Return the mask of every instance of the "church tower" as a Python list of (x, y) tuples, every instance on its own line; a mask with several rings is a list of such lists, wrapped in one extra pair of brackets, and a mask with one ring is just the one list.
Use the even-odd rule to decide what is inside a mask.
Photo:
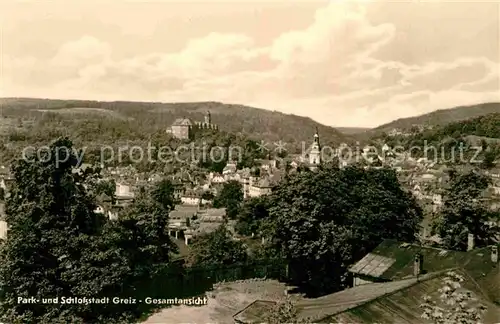
[(314, 141), (311, 148), (309, 155), (309, 163), (312, 165), (319, 165), (321, 162), (321, 149), (320, 145), (319, 138), (318, 130), (316, 128), (316, 132), (314, 135)]
[(207, 112), (204, 118), (204, 122), (209, 128), (211, 124), (211, 116), (210, 111), (207, 111)]

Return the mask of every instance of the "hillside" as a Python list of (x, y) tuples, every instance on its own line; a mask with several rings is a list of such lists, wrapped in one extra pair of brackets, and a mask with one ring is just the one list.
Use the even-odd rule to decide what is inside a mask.
[(409, 129), (414, 125), (442, 126), (449, 123), (461, 121), (493, 113), (500, 113), (500, 103), (486, 103), (470, 106), (463, 106), (447, 109), (438, 110), (428, 114), (407, 118), (398, 119), (394, 121), (377, 127), (370, 131), (370, 133), (377, 132), (386, 132), (395, 128), (404, 129)]
[[(8, 125), (12, 130), (12, 120), (36, 123), (52, 112), (61, 115), (58, 119), (63, 124), (70, 120), (71, 127), (81, 123), (98, 122), (105, 121), (115, 127), (119, 125), (126, 130), (123, 135), (132, 141), (135, 137), (139, 137), (159, 131), (164, 131), (176, 118), (186, 117), (196, 121), (201, 121), (207, 109), (211, 112), (213, 122), (219, 125), (222, 131), (235, 134), (244, 134), (257, 139), (262, 139), (271, 142), (281, 140), (288, 143), (310, 142), (317, 127), (325, 144), (339, 144), (343, 142), (350, 142), (351, 139), (334, 128), (320, 124), (309, 118), (240, 105), (225, 104), (217, 102), (167, 103), (125, 102), (109, 102), (20, 98), (5, 98), (0, 100), (2, 108), (1, 112), (4, 120), (0, 125)], [(101, 125), (101, 133), (111, 126)]]
[(344, 134), (349, 135), (357, 134), (369, 131), (370, 129), (371, 128), (355, 127), (336, 127), (337, 130)]
[[(469, 156), (473, 155), (477, 152), (476, 148), (482, 148), (482, 151), (473, 159), (485, 161), (485, 165), (492, 166), (493, 161), (497, 160), (500, 156), (500, 112), (464, 120), (450, 123), (407, 136), (388, 136), (384, 133), (379, 137), (373, 137), (374, 141), (384, 142), (391, 146), (401, 145), (407, 148), (416, 148), (433, 147), (442, 158), (449, 158), (452, 154), (458, 155), (461, 149), (461, 143), (464, 144), (465, 152), (465, 156)], [(418, 150), (411, 150), (414, 152), (420, 151)]]

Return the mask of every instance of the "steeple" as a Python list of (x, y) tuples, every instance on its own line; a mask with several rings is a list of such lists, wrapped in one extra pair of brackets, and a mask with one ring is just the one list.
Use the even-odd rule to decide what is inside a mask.
[(320, 146), (318, 129), (316, 127), (316, 131), (314, 135), (314, 140), (309, 153), (309, 163), (313, 165), (317, 165), (321, 163), (321, 150)]
[(204, 119), (205, 124), (206, 124), (210, 125), (211, 123), (211, 116), (210, 111), (207, 111)]

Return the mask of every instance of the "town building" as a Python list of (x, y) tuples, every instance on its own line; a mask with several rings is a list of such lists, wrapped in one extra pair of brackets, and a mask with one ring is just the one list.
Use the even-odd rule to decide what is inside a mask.
[(314, 136), (312, 145), (304, 152), (302, 154), (300, 157), (300, 162), (303, 163), (312, 170), (316, 169), (321, 163), (322, 162), (322, 158), (321, 156), (322, 152), (320, 142), (319, 134), (317, 128)]
[(204, 115), (204, 120), (200, 122), (193, 122), (188, 118), (184, 118), (186, 117), (176, 119), (169, 129), (167, 129), (167, 133), (172, 134), (175, 138), (186, 140), (191, 139), (194, 134), (197, 130), (217, 130), (219, 129), (218, 125), (212, 123), (211, 116), (210, 112), (208, 110), (205, 116)]
[(273, 186), (269, 180), (269, 179), (265, 178), (258, 180), (252, 177), (251, 177), (249, 182), (247, 186), (246, 187), (244, 183), (244, 196), (247, 197), (257, 197), (270, 194), (272, 190)]

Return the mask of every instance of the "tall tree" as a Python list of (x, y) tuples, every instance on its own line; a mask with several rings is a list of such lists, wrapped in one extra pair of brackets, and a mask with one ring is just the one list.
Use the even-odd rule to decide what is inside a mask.
[(115, 196), (116, 190), (116, 185), (115, 180), (111, 179), (109, 180), (102, 180), (98, 181), (95, 185), (95, 194), (97, 195), (104, 194), (109, 197), (110, 197), (112, 204), (114, 204), (116, 200), (116, 194)]
[[(95, 208), (94, 198), (86, 192), (84, 184), (92, 170), (88, 170), (83, 174), (72, 172), (78, 162), (71, 142), (67, 139), (60, 139), (53, 143), (48, 150), (27, 160), (19, 160), (12, 166), (15, 182), (6, 205), (6, 218), (9, 228), (7, 239), (0, 247), (0, 264), (1, 318), (8, 323), (79, 323), (96, 321), (105, 305), (63, 304), (42, 304), (44, 298), (80, 296), (95, 297), (105, 295), (120, 283), (120, 277), (116, 277), (112, 272), (123, 265), (119, 259), (98, 248), (102, 230), (106, 220), (103, 216), (94, 212)], [(37, 303), (19, 303), (19, 297), (27, 298), (34, 297)]]
[(215, 198), (213, 204), (214, 208), (226, 208), (226, 212), (229, 218), (234, 219), (237, 215), (244, 195), (242, 185), (238, 181), (232, 180), (225, 183), (222, 189)]
[(243, 262), (247, 260), (247, 256), (246, 249), (241, 241), (234, 241), (231, 234), (223, 224), (218, 229), (213, 232), (205, 234), (195, 238), (192, 243), (191, 246), (189, 258), (189, 262), (194, 265), (231, 265), (239, 262)]
[(139, 195), (124, 215), (117, 220), (116, 227), (125, 238), (122, 242), (122, 246), (127, 253), (134, 270), (134, 276), (140, 278), (149, 276), (156, 271), (157, 268), (166, 265), (170, 260), (171, 254), (177, 252), (177, 248), (168, 234), (168, 216), (170, 210), (166, 209), (163, 204), (154, 199), (151, 194), (146, 193)]
[(486, 201), (482, 199), (482, 194), (488, 187), (491, 180), (486, 176), (472, 171), (465, 174), (451, 173), (449, 186), (445, 194), (443, 207), (435, 217), (432, 224), (433, 232), (439, 235), (445, 248), (457, 250), (466, 250), (468, 233), (474, 235), (475, 244), (480, 247), (488, 245), (492, 243), (495, 237), (499, 232), (498, 226), (494, 220), (498, 220), (498, 214), (490, 210)]
[(244, 202), (238, 214), (237, 219), (236, 229), (238, 233), (245, 235), (259, 234), (261, 230), (261, 223), (268, 218), (269, 214), (269, 200), (267, 196), (263, 196), (259, 197), (254, 197), (249, 199)]
[(402, 190), (394, 171), (386, 169), (370, 170), (354, 167), (342, 169), (332, 166), (326, 166), (314, 172), (298, 173), (290, 176), (288, 180), (280, 184), (271, 195), (270, 217), (264, 226), (273, 246), (289, 261), (292, 279), (296, 283), (317, 293), (323, 293), (342, 288), (346, 285), (346, 270), (348, 265), (360, 258), (386, 238), (409, 242), (413, 241), (422, 219), (422, 211), (411, 194)]
[(162, 205), (164, 209), (168, 212), (173, 209), (178, 200), (175, 199), (174, 192), (175, 191), (174, 184), (170, 180), (164, 179), (157, 184), (155, 189), (153, 190), (152, 194), (155, 200)]

